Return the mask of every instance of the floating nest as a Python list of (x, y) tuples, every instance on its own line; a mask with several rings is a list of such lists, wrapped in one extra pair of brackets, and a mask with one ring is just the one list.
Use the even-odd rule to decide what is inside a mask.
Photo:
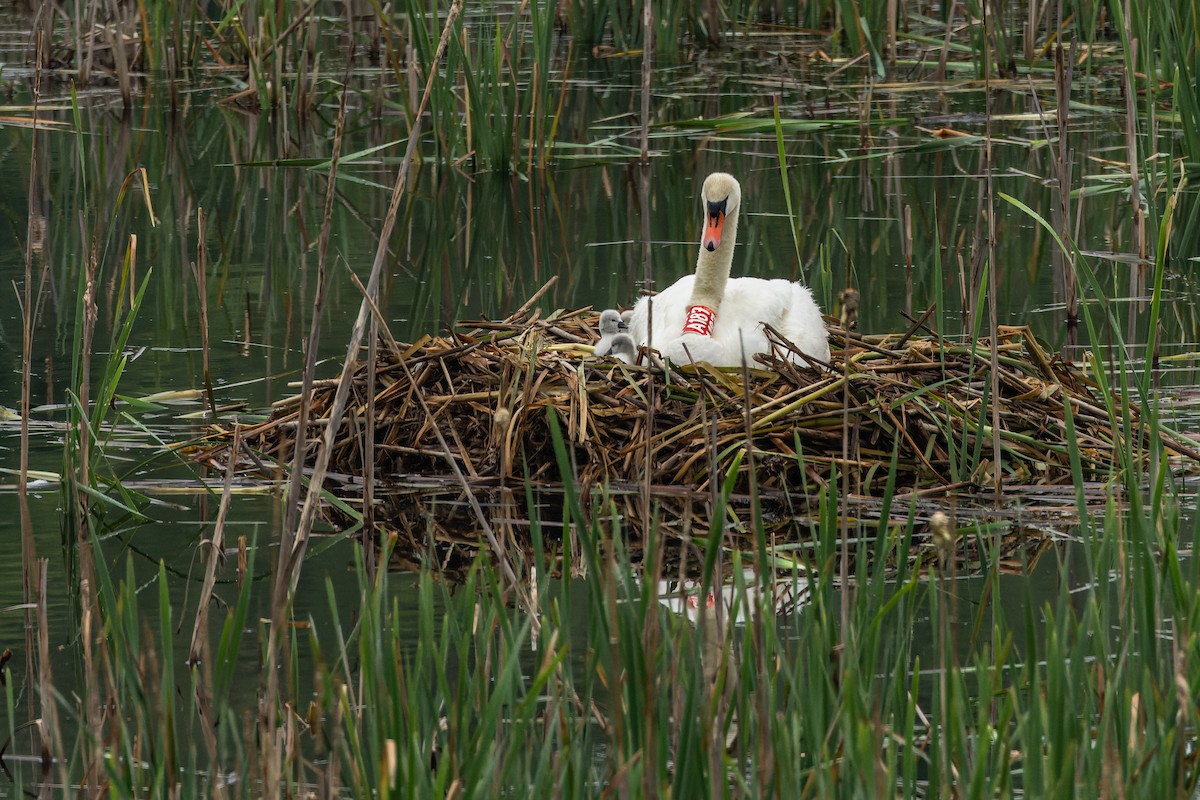
[[(384, 340), (375, 364), (360, 363), (352, 374), (349, 401), (328, 466), (350, 500), (360, 497), (369, 457), (380, 522), (393, 522), (415, 546), (434, 540), (477, 544), (480, 525), (465, 501), (467, 493), (483, 493), (506, 520), (526, 505), (526, 488), (561, 493), (565, 476), (582, 496), (650, 497), (677, 510), (667, 517), (686, 526), (691, 506), (724, 489), (736, 499), (755, 496), (790, 518), (830, 484), (839, 497), (880, 497), (890, 483), (895, 493), (927, 497), (992, 489), (997, 468), (1006, 491), (1026, 492), (1074, 486), (1073, 452), (1084, 482), (1110, 483), (1130, 453), (1145, 453), (1145, 431), (1138, 409), (1108, 397), (1078, 367), (1044, 350), (1026, 327), (1001, 327), (998, 340), (998, 415), (993, 414), (990, 343), (945, 341), (918, 327), (908, 334), (865, 336), (830, 323), (832, 367), (804, 366), (773, 357), (750, 370), (630, 365), (591, 356), (588, 345), (598, 337), (596, 313), (586, 309), (500, 322), (467, 322), (451, 335), (402, 344)], [(254, 457), (238, 458), (239, 465), (261, 470), (292, 461), (302, 396), (275, 402), (270, 420), (242, 428), (242, 441)], [(325, 431), (338, 381), (319, 381), (309, 399), (308, 461)], [(223, 467), (229, 460), (230, 430), (217, 428), (217, 443), (199, 452), (199, 459)], [(1163, 433), (1166, 451), (1192, 460), (1198, 455), (1191, 441)], [(628, 502), (622, 513), (634, 517), (650, 505)], [(994, 464), (992, 440), (998, 434), (1001, 460)], [(1128, 414), (1128, 433), (1111, 422)], [(1075, 492), (1057, 491), (1069, 503)]]

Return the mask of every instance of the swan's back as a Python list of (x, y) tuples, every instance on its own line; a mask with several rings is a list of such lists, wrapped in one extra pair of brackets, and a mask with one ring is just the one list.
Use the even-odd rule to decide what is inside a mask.
[(828, 363), (830, 359), (830, 350), (828, 340), (828, 333), (821, 311), (814, 298), (811, 289), (797, 282), (777, 281), (790, 287), (790, 300), (780, 317), (780, 323), (775, 326), (784, 338), (796, 345), (802, 352), (820, 361)]
[[(668, 345), (677, 340), (684, 324), (695, 275), (687, 275), (654, 297), (653, 339), (650, 346), (663, 352), (675, 361), (704, 360), (716, 366), (741, 366), (743, 349), (749, 366), (759, 366), (753, 355), (771, 352), (771, 345), (763, 328), (763, 323), (770, 325), (805, 354), (823, 362), (829, 362), (830, 354), (824, 321), (810, 290), (801, 284), (781, 279), (765, 279), (750, 277), (730, 279), (726, 285), (724, 298), (717, 312), (711, 339), (703, 353), (688, 350), (677, 353), (666, 352)], [(631, 335), (635, 342), (647, 343), (647, 326), (650, 297), (637, 301), (629, 323)], [(801, 356), (790, 352), (779, 354), (799, 364), (808, 364)]]

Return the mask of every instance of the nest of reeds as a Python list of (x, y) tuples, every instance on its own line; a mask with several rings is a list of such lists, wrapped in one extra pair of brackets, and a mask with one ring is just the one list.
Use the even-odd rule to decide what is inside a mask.
[[(647, 491), (664, 498), (706, 498), (716, 489), (763, 498), (806, 499), (841, 475), (855, 495), (877, 496), (885, 490), (926, 494), (993, 486), (997, 468), (1005, 488), (1074, 484), (1074, 468), (1084, 481), (1109, 481), (1128, 447), (1126, 435), (1145, 436), (1137, 408), (1126, 409), (1133, 426), (1125, 431), (1111, 422), (1122, 417), (1121, 398), (1107, 398), (1079, 368), (1045, 351), (1026, 327), (999, 329), (996, 414), (993, 410), (990, 341), (955, 343), (928, 335), (862, 335), (830, 324), (833, 365), (805, 367), (774, 357), (749, 370), (631, 365), (591, 356), (587, 344), (597, 339), (595, 312), (583, 310), (510, 321), (468, 323), (452, 334), (405, 344), (384, 341), (375, 364), (360, 363), (350, 377), (349, 403), (328, 462), (330, 472), (352, 477), (373, 476), (373, 485), (396, 488), (391, 514), (421, 493), (499, 489), (522, 496), (527, 485), (554, 491), (568, 481), (585, 496), (600, 486), (618, 494)], [(271, 461), (290, 463), (299, 434), (308, 438), (310, 458), (325, 430), (338, 381), (323, 381), (309, 396), (308, 430), (297, 431), (301, 396), (276, 402), (271, 419), (241, 432), (258, 468)], [(1195, 459), (1191, 443), (1175, 437), (1164, 442), (1168, 452)], [(226, 463), (225, 439), (199, 454), (208, 463)], [(1001, 463), (994, 463), (993, 436), (999, 436)]]

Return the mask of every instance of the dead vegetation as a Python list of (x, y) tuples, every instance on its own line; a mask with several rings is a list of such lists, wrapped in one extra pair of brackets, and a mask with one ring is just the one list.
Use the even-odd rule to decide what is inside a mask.
[[(365, 362), (354, 373), (348, 410), (329, 462), (352, 504), (360, 496), (366, 458), (372, 458), (381, 507), (374, 518), (409, 528), (413, 542), (428, 540), (418, 528), (436, 517), (446, 540), (469, 534), (452, 533), (456, 495), (475, 490), (512, 507), (500, 517), (520, 516), (526, 486), (553, 492), (562, 490), (563, 472), (555, 452), (550, 416), (555, 417), (568, 451), (570, 480), (586, 497), (601, 486), (620, 497), (648, 491), (663, 503), (703, 500), (721, 488), (795, 506), (836, 479), (856, 496), (881, 497), (891, 477), (894, 492), (930, 496), (992, 485), (989, 342), (954, 342), (925, 333), (866, 336), (831, 325), (832, 368), (801, 367), (780, 359), (747, 372), (700, 367), (670, 370), (593, 358), (585, 345), (597, 338), (595, 312), (582, 310), (466, 324), (449, 336), (424, 338), (411, 344), (382, 343), (372, 385)], [(1012, 489), (1073, 485), (1072, 453), (1085, 482), (1108, 482), (1128, 453), (1145, 453), (1145, 430), (1136, 408), (1129, 408), (1129, 432), (1111, 424), (1123, 417), (1119, 398), (1108, 398), (1078, 367), (1046, 352), (1026, 328), (1002, 327), (998, 336), (1002, 483)], [(244, 445), (254, 457), (239, 457), (238, 465), (257, 472), (291, 462), (302, 397), (277, 401), (269, 422), (241, 428)], [(337, 381), (318, 383), (310, 401), (309, 453), (316, 451)], [(227, 463), (232, 429), (221, 426), (197, 458), (220, 467)], [(1164, 432), (1164, 447), (1175, 456), (1195, 458), (1193, 444)], [(401, 522), (419, 496), (417, 521)], [(373, 451), (364, 450), (368, 424), (373, 428)], [(369, 395), (374, 394), (374, 419), (367, 418)]]

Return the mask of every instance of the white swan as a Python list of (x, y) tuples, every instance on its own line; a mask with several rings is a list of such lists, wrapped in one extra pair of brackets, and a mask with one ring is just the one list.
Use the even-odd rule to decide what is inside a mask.
[[(740, 366), (743, 362), (756, 367), (754, 355), (773, 351), (762, 326), (766, 322), (805, 354), (824, 363), (829, 361), (828, 335), (821, 313), (808, 287), (782, 279), (769, 280), (751, 277), (729, 278), (736, 240), (741, 194), (738, 180), (725, 173), (713, 173), (704, 180), (701, 199), (704, 210), (704, 228), (695, 273), (682, 278), (655, 296), (639, 299), (629, 322), (631, 336), (639, 345), (648, 343), (676, 363), (707, 362), (715, 366)], [(790, 351), (781, 354), (797, 363), (807, 364), (802, 356)], [(651, 306), (653, 310), (651, 337), (647, 333)]]
[(621, 313), (613, 309), (607, 309), (601, 312), (599, 323), (599, 329), (601, 336), (594, 348), (593, 354), (598, 357), (606, 356), (612, 353), (614, 338), (629, 327), (622, 318)]

